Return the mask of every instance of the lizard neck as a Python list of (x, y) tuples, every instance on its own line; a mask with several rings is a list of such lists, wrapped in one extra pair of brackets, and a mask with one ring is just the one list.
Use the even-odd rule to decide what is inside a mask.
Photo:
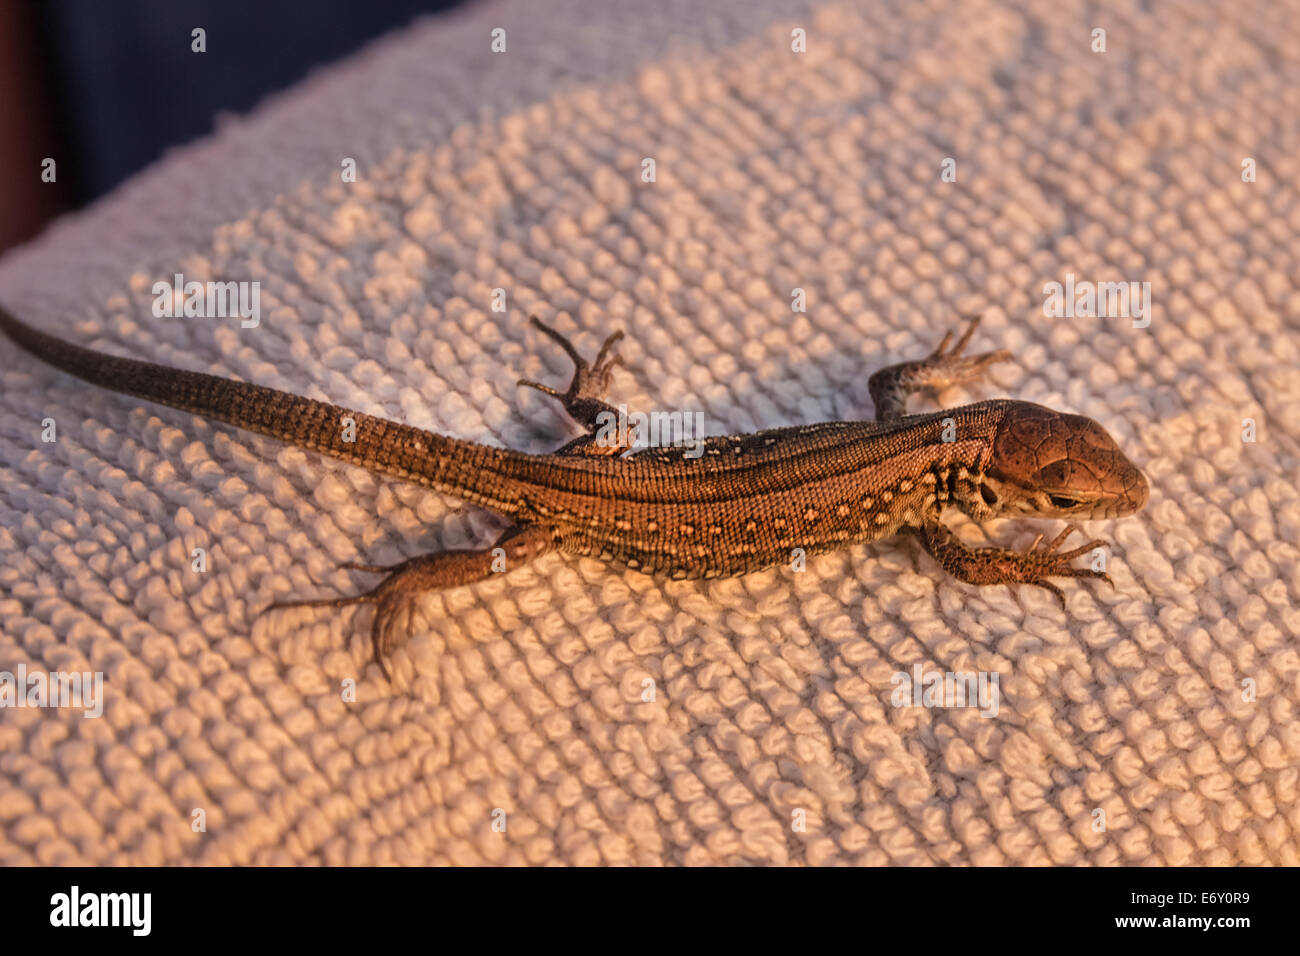
[(940, 484), (939, 504), (954, 506), (974, 520), (982, 522), (997, 516), (997, 512), (991, 507), (985, 496), (985, 459), (979, 459), (970, 466), (955, 464), (946, 469)]

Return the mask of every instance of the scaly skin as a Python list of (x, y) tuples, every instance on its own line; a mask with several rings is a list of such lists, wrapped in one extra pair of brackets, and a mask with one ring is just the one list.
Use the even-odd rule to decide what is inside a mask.
[[(1009, 353), (961, 356), (978, 323), (976, 318), (951, 350), (951, 332), (925, 360), (889, 366), (872, 375), (869, 386), (877, 408), (877, 421), (833, 422), (707, 439), (698, 458), (677, 447), (630, 452), (595, 441), (598, 414), (614, 410), (601, 399), (617, 359), (609, 354), (621, 332), (608, 337), (595, 363), (587, 364), (564, 337), (533, 319), (536, 326), (561, 345), (576, 363), (573, 381), (564, 393), (533, 382), (520, 382), (555, 396), (588, 434), (551, 454), (533, 455), (462, 441), (269, 388), (99, 353), (39, 332), (0, 309), (0, 330), (41, 360), (97, 385), (271, 436), (387, 475), (436, 489), (508, 516), (514, 524), (498, 542), (509, 570), (550, 549), (593, 556), (639, 571), (672, 578), (706, 578), (739, 575), (791, 561), (795, 548), (814, 554), (907, 531), (915, 533), (944, 568), (970, 584), (1038, 584), (1065, 598), (1048, 577), (1109, 577), (1068, 563), (1103, 542), (1059, 552), (1071, 525), (1044, 550), (969, 549), (938, 521), (944, 506), (955, 506), (979, 521), (1006, 515), (1077, 519), (1121, 517), (1141, 509), (1148, 496), (1147, 482), (1098, 423), (1025, 402), (995, 400), (928, 414), (906, 415), (908, 394), (970, 380)], [(353, 597), (272, 606), (376, 604), (371, 636), (376, 661), (387, 677), (384, 659), (405, 637), (400, 624), (421, 592), (479, 581), (501, 568), (491, 548), (420, 556), (389, 568), (352, 566), (389, 575), (375, 589)], [(344, 441), (346, 417), (355, 421), (355, 442)]]

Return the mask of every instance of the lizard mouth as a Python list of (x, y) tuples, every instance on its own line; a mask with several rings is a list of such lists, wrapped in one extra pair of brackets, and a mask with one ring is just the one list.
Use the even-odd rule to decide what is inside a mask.
[(987, 476), (980, 489), (983, 502), (991, 514), (1012, 515), (1045, 518), (1071, 518), (1081, 520), (1111, 519), (1133, 514), (1145, 505), (1149, 492), (1147, 481), (1140, 471), (1133, 467), (1132, 475), (1123, 475), (1121, 491), (1084, 491), (1072, 485), (1069, 489), (1046, 490), (1042, 487)]
[[(1145, 506), (1149, 496), (1149, 485), (1143, 473), (1134, 465), (1112, 444), (1108, 454), (1099, 454), (1089, 463), (1088, 476), (1095, 481), (1097, 489), (1090, 499), (1073, 504), (1076, 493), (1047, 491), (1048, 508), (1060, 509), (1061, 516), (1076, 516), (1091, 519), (1109, 519), (1122, 517), (1135, 513)], [(1084, 483), (1083, 479), (1076, 477), (1075, 484)], [(1088, 422), (1104, 435), (1099, 426)]]

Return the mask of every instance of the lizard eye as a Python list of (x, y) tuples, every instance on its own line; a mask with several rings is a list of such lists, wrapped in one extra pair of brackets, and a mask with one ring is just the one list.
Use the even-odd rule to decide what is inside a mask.
[(998, 502), (997, 494), (986, 484), (980, 484), (979, 489), (980, 495), (986, 504), (991, 507), (996, 505)]
[(1056, 495), (1049, 495), (1049, 500), (1054, 507), (1061, 509), (1069, 509), (1078, 506), (1080, 502), (1077, 500), (1069, 497)]

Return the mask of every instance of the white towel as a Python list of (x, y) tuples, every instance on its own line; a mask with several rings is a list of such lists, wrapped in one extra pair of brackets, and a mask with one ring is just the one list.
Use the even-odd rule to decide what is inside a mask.
[[(354, 592), (374, 578), (337, 568), (489, 541), (501, 522), (435, 493), (78, 382), (0, 343), (0, 670), (102, 672), (103, 716), (70, 708), (0, 708), (0, 863), (1299, 864), (1300, 418), (1300, 124), (1295, 3), (834, 3), (569, 1), (484, 4), (410, 26), (169, 157), (0, 264), (0, 300), (26, 319), (84, 345), (287, 389), (468, 439), (542, 452), (571, 437), (552, 401), (515, 387), (517, 377), (567, 382), (568, 362), (525, 322), (534, 310), (592, 349), (616, 326), (629, 332), (612, 398), (634, 409), (701, 411), (712, 434), (872, 414), (865, 378), (881, 364), (923, 356), (966, 311), (986, 312), (975, 347), (1016, 353), (989, 381), (939, 396), (948, 405), (1005, 394), (1097, 418), (1150, 477), (1152, 501), (1140, 516), (1084, 526), (1109, 541), (1114, 590), (1069, 580), (1066, 613), (1041, 589), (975, 588), (946, 577), (912, 539), (886, 540), (733, 581), (668, 583), (554, 553), (511, 575), (428, 598), (387, 685), (368, 662), (369, 610), (256, 613), (272, 600)], [(153, 318), (151, 285), (174, 276), (261, 282), (261, 323)], [(1151, 320), (1046, 316), (1045, 285), (1150, 282)], [(996, 676), (997, 707), (895, 706), (896, 674)], [(952, 522), (967, 540), (1022, 546), (1059, 524)]]

